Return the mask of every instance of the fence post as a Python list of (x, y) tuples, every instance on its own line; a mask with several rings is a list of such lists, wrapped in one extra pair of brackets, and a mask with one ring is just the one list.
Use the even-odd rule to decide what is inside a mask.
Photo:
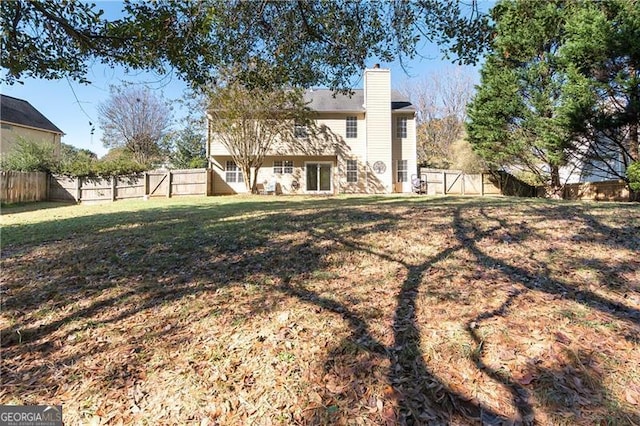
[(149, 196), (149, 180), (148, 173), (145, 171), (143, 174), (143, 192), (144, 190), (143, 199), (146, 200), (147, 200)]
[(76, 202), (80, 202), (81, 201), (82, 181), (82, 177), (77, 177), (76, 180)]
[(112, 200), (110, 201), (116, 201), (116, 197), (117, 181), (117, 176), (113, 175), (115, 176), (112, 176), (111, 189)]
[(446, 173), (444, 170), (442, 173), (442, 190), (443, 195), (445, 195), (447, 194), (446, 179)]
[(172, 175), (171, 170), (168, 170), (167, 173), (167, 198), (170, 198), (171, 196), (171, 186), (172, 184), (171, 179)]
[(461, 189), (462, 195), (466, 195), (465, 190), (465, 185), (466, 175), (467, 174), (463, 173), (461, 175), (462, 180), (461, 183)]
[(481, 196), (484, 196), (484, 173), (481, 172), (480, 174), (481, 180)]
[(51, 183), (52, 175), (48, 172), (47, 171), (46, 178), (46, 187), (45, 192), (46, 190), (45, 199), (47, 201), (49, 201), (50, 197), (51, 187)]

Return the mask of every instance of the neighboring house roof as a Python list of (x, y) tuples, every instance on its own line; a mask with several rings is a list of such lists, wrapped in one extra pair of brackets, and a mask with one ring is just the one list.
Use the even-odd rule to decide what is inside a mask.
[(63, 132), (27, 101), (9, 96), (4, 95), (0, 95), (0, 120), (4, 122), (40, 129), (56, 133), (63, 134)]
[[(352, 89), (352, 94), (335, 93), (329, 89), (311, 89), (304, 92), (304, 99), (312, 110), (320, 112), (364, 112), (364, 89)], [(416, 109), (406, 97), (396, 91), (391, 91), (391, 109), (395, 111), (415, 111)]]

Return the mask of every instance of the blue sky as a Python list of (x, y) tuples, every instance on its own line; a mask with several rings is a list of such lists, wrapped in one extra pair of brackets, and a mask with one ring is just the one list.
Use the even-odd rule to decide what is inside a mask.
[[(56, 80), (22, 79), (24, 84), (0, 85), (0, 93), (22, 99), (29, 102), (65, 133), (62, 139), (63, 143), (90, 150), (101, 156), (108, 151), (101, 142), (102, 132), (98, 124), (97, 106), (109, 99), (109, 85), (120, 85), (124, 82), (145, 85), (157, 94), (161, 95), (171, 103), (174, 109), (174, 118), (178, 126), (181, 118), (186, 114), (176, 101), (184, 96), (187, 85), (172, 75), (159, 75), (154, 73), (134, 71), (128, 73), (121, 67), (111, 68), (97, 62), (91, 65), (87, 77), (92, 83), (88, 85), (75, 82), (69, 79)], [(453, 66), (448, 61), (443, 61), (437, 47), (432, 45), (424, 45), (420, 47), (421, 56), (405, 64), (406, 71), (397, 63), (381, 63), (381, 67), (391, 69), (393, 88), (399, 88), (408, 82), (423, 80), (428, 74), (450, 71)], [(122, 5), (118, 2), (98, 2), (97, 6), (105, 10), (105, 17), (117, 16)], [(479, 69), (470, 67), (468, 74), (477, 75)], [(362, 86), (362, 78), (354, 82), (355, 89)], [(368, 66), (374, 66), (373, 59)]]

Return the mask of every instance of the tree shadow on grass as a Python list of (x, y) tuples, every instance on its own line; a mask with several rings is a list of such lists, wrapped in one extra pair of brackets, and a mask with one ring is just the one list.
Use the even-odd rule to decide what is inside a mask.
[[(45, 224), (30, 230), (34, 244), (20, 247), (3, 260), (16, 275), (6, 279), (3, 315), (14, 317), (14, 323), (2, 328), (3, 376), (11, 392), (26, 394), (45, 388), (53, 395), (60, 385), (57, 370), (78, 363), (87, 363), (102, 350), (100, 345), (75, 340), (92, 327), (123, 327), (129, 319), (195, 300), (213, 304), (184, 319), (177, 312), (161, 316), (170, 323), (148, 324), (148, 331), (130, 330), (132, 336), (121, 343), (128, 356), (111, 364), (102, 373), (104, 385), (131, 386), (145, 379), (142, 373), (153, 357), (153, 349), (134, 339), (162, 339), (177, 347), (191, 339), (188, 325), (212, 314), (244, 321), (277, 310), (288, 299), (340, 318), (350, 332), (325, 351), (321, 375), (333, 396), (321, 396), (323, 407), (309, 410), (297, 421), (315, 424), (337, 421), (333, 407), (349, 404), (358, 407), (375, 422), (391, 424), (504, 423), (532, 423), (531, 386), (527, 387), (504, 375), (484, 360), (483, 339), (477, 332), (478, 324), (509, 314), (513, 301), (526, 291), (544, 292), (575, 301), (637, 325), (637, 310), (580, 288), (567, 293), (567, 286), (546, 276), (544, 267), (536, 273), (485, 253), (479, 242), (488, 237), (509, 237), (511, 243), (524, 244), (536, 234), (524, 224), (515, 225), (481, 208), (506, 206), (504, 199), (497, 203), (472, 201), (468, 209), (479, 209), (483, 227), (463, 213), (464, 201), (412, 201), (407, 210), (424, 215), (451, 213), (451, 240), (430, 254), (408, 259), (404, 253), (391, 252), (360, 241), (370, 235), (389, 236), (407, 224), (401, 213), (386, 210), (395, 203), (407, 212), (406, 200), (382, 198), (298, 202), (294, 207), (286, 202), (244, 202), (243, 206), (185, 206), (162, 210), (107, 215), (69, 220), (60, 227), (79, 231), (74, 236), (59, 241)], [(476, 398), (460, 392), (425, 361), (423, 327), (438, 325), (422, 323), (418, 316), (423, 289), (446, 286), (432, 270), (443, 261), (466, 252), (475, 258), (475, 264), (493, 269), (519, 287), (498, 306), (462, 322), (476, 347), (472, 360), (480, 372), (509, 391), (519, 416), (512, 418)], [(388, 341), (372, 329), (374, 322), (345, 294), (328, 295), (308, 284), (314, 273), (329, 272), (331, 256), (351, 253), (398, 266)], [(383, 395), (372, 395), (366, 385), (372, 378), (390, 385)], [(535, 372), (542, 379), (555, 371), (553, 367)], [(446, 233), (446, 225), (434, 224), (432, 232)], [(616, 418), (636, 418), (620, 409)], [(89, 262), (90, 268), (78, 267), (78, 258)], [(38, 257), (44, 258), (34, 271), (29, 270)], [(537, 396), (546, 386), (534, 387)], [(246, 292), (247, 286), (256, 287), (256, 292)], [(537, 212), (542, 219), (550, 213)], [(93, 234), (81, 237), (89, 229)]]
[[(489, 255), (482, 251), (478, 246), (476, 242), (490, 234), (495, 228), (485, 231), (478, 232), (472, 225), (464, 220), (461, 209), (457, 209), (454, 213), (453, 223), (456, 237), (477, 260), (481, 264), (496, 267), (515, 282), (533, 290), (542, 291), (562, 297), (577, 301), (598, 310), (602, 310), (624, 320), (640, 324), (640, 310), (603, 297), (588, 290), (568, 286), (564, 283), (550, 278), (544, 274), (532, 273), (526, 269)], [(638, 240), (626, 241), (627, 242), (604, 240), (600, 243), (617, 248), (635, 248)], [(500, 229), (508, 227), (505, 221), (498, 218), (494, 219), (501, 223)], [(598, 229), (607, 229), (604, 225)]]
[[(408, 263), (390, 253), (379, 252), (358, 244), (352, 237), (324, 231), (323, 237), (356, 251), (371, 254), (383, 260), (401, 264), (408, 271), (396, 297), (396, 306), (392, 325), (393, 335), (392, 344), (384, 346), (367, 331), (366, 322), (355, 316), (343, 306), (334, 306), (333, 310), (339, 313), (352, 324), (352, 334), (331, 351), (325, 366), (325, 372), (345, 370), (344, 378), (358, 381), (358, 377), (371, 372), (372, 356), (386, 359), (389, 365), (387, 376), (391, 389), (386, 396), (394, 409), (381, 412), (380, 420), (388, 424), (447, 424), (450, 420), (480, 422), (488, 418), (503, 419), (498, 413), (483, 403), (453, 390), (450, 384), (442, 381), (425, 363), (421, 347), (421, 329), (416, 318), (416, 298), (429, 268), (463, 248), (459, 245), (451, 246), (417, 264)], [(366, 386), (357, 387), (351, 384), (351, 393), (341, 397), (350, 400), (355, 400), (366, 406)], [(327, 421), (326, 413), (320, 409), (312, 419), (314, 423)], [(354, 364), (354, 359), (364, 358), (364, 361)], [(356, 348), (349, 351), (344, 348)], [(363, 352), (369, 356), (362, 357)]]
[[(553, 295), (559, 298), (573, 301), (616, 318), (620, 321), (637, 325), (640, 321), (640, 310), (602, 296), (591, 291), (572, 286), (551, 278), (545, 268), (536, 273), (494, 256), (488, 254), (480, 248), (478, 242), (498, 229), (509, 229), (509, 223), (496, 215), (492, 219), (499, 223), (498, 227), (480, 231), (465, 216), (459, 207), (454, 213), (453, 224), (457, 240), (474, 256), (477, 262), (497, 270), (511, 282), (520, 286), (517, 290), (510, 291), (506, 300), (497, 308), (483, 313), (467, 322), (466, 328), (476, 345), (473, 357), (478, 369), (511, 392), (514, 406), (518, 409), (519, 421), (528, 424), (534, 424), (535, 415), (529, 401), (531, 394), (529, 389), (494, 367), (484, 362), (484, 342), (477, 329), (482, 322), (497, 317), (506, 317), (514, 299), (527, 291), (542, 292)], [(602, 404), (601, 396), (608, 392), (601, 384), (601, 377), (596, 380), (596, 375), (587, 368), (595, 362), (578, 354), (579, 350), (569, 352), (574, 356), (573, 365), (560, 365), (561, 372), (532, 365), (531, 369), (536, 371), (524, 380), (528, 385), (538, 377), (533, 385), (533, 391), (544, 404), (550, 405), (555, 416), (553, 422), (568, 418), (563, 413), (571, 412), (576, 421), (580, 418), (579, 412), (582, 406)], [(605, 246), (624, 249), (634, 249), (639, 241), (631, 234), (627, 234), (627, 238), (605, 238), (616, 234), (617, 230), (599, 222), (594, 217), (585, 214), (580, 206), (568, 209), (573, 215), (588, 224), (589, 239)], [(640, 418), (621, 409), (611, 410), (607, 416), (613, 416), (618, 421), (627, 421), (632, 425)], [(583, 389), (582, 383), (587, 383), (592, 393), (576, 397), (565, 385), (556, 386), (560, 381), (573, 383), (573, 387)], [(628, 270), (628, 265), (624, 266), (598, 263), (604, 274), (614, 274), (621, 269)], [(537, 211), (542, 218), (549, 216), (552, 220), (557, 213), (548, 211)], [(481, 212), (485, 219), (490, 219), (486, 212)], [(559, 415), (554, 410), (562, 405)], [(581, 253), (587, 260), (589, 254)], [(553, 384), (544, 383), (549, 378)], [(567, 338), (560, 334), (562, 340)], [(611, 285), (603, 280), (606, 286)], [(547, 402), (550, 397), (552, 403)]]
[[(323, 269), (325, 255), (331, 250), (297, 234), (321, 226), (341, 226), (341, 220), (363, 222), (363, 232), (390, 229), (395, 216), (344, 207), (339, 216), (331, 215), (335, 205), (315, 200), (288, 209), (272, 204), (245, 204), (243, 209), (176, 207), (169, 211), (141, 212), (105, 215), (68, 221), (62, 227), (75, 227), (79, 234), (93, 226), (93, 233), (52, 240), (48, 226), (30, 231), (42, 240), (30, 246), (17, 246), (2, 260), (11, 272), (6, 278), (3, 301), (4, 324), (2, 328), (3, 376), (9, 393), (26, 395), (39, 389), (57, 390), (61, 370), (68, 366), (85, 362), (103, 350), (94, 344), (84, 345), (77, 337), (93, 327), (119, 327), (132, 318), (190, 298), (216, 300), (224, 293), (233, 302), (232, 292), (254, 286), (259, 290), (251, 297), (245, 297), (248, 306), (236, 314), (223, 305), (215, 309), (215, 314), (250, 317), (277, 309), (286, 292), (264, 282), (268, 280), (286, 284), (291, 277), (303, 277)], [(135, 370), (144, 368), (147, 358), (137, 355), (135, 363), (128, 357), (112, 365), (104, 375), (105, 383), (124, 377), (136, 378)], [(175, 324), (165, 331), (164, 324), (151, 324), (144, 336), (157, 334), (179, 345), (181, 340), (176, 338), (187, 328)], [(312, 300), (316, 296), (302, 293), (290, 293), (299, 300)], [(362, 205), (361, 201), (346, 200), (342, 205)], [(126, 342), (124, 346), (136, 351), (137, 345)], [(45, 366), (37, 360), (46, 360)]]
[[(443, 424), (453, 421), (468, 421), (486, 424), (532, 424), (536, 422), (529, 389), (493, 366), (484, 361), (483, 339), (477, 332), (477, 325), (492, 318), (508, 316), (512, 301), (527, 290), (540, 291), (578, 302), (624, 321), (638, 322), (638, 310), (603, 297), (590, 291), (575, 289), (568, 291), (567, 286), (550, 278), (544, 268), (534, 273), (485, 254), (477, 245), (477, 241), (494, 234), (509, 231), (508, 243), (521, 243), (532, 237), (534, 231), (520, 225), (515, 229), (505, 221), (495, 217), (498, 226), (481, 229), (462, 219), (461, 209), (457, 208), (453, 213), (453, 226), (457, 244), (418, 264), (407, 264), (387, 253), (373, 253), (378, 257), (402, 263), (408, 272), (397, 298), (394, 324), (394, 344), (384, 351), (390, 362), (389, 380), (393, 387), (398, 409), (393, 417), (386, 416), (383, 420), (407, 424)], [(478, 264), (497, 269), (509, 282), (523, 286), (509, 292), (505, 301), (497, 308), (480, 314), (466, 322), (465, 328), (477, 347), (471, 351), (471, 357), (479, 371), (511, 393), (512, 403), (517, 413), (515, 418), (506, 417), (475, 399), (455, 391), (432, 371), (424, 361), (421, 348), (422, 336), (416, 314), (416, 299), (424, 280), (428, 280), (428, 271), (434, 265), (458, 251), (467, 251), (475, 257)], [(326, 369), (334, 367), (335, 359), (344, 352), (342, 348), (352, 346), (379, 355), (383, 352), (368, 349), (359, 342), (370, 340), (370, 336), (356, 333), (336, 348)], [(621, 409), (609, 410), (607, 415), (632, 422), (637, 417)], [(368, 251), (367, 247), (359, 247), (348, 239), (333, 235), (335, 241), (361, 251)], [(603, 241), (604, 244), (623, 248), (634, 247), (636, 241), (612, 242)], [(585, 403), (598, 405), (601, 401), (596, 398)], [(490, 215), (480, 209), (480, 215), (489, 220)], [(578, 383), (582, 378), (574, 376), (568, 379)], [(598, 394), (607, 393), (606, 388), (602, 387), (597, 390)], [(545, 390), (535, 386), (534, 393), (539, 394)], [(351, 365), (348, 359), (341, 362), (346, 366)], [(353, 400), (367, 395), (351, 396)], [(617, 268), (609, 266), (609, 272)]]
[(42, 202), (15, 203), (9, 204), (2, 204), (1, 209), (2, 215), (9, 214), (18, 214), (28, 212), (47, 210), (63, 207), (67, 207), (75, 205), (77, 203), (69, 202), (61, 202), (46, 201)]

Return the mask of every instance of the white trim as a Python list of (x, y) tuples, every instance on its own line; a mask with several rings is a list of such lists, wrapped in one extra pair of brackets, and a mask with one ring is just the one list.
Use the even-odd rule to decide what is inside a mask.
[[(359, 163), (357, 158), (346, 158), (345, 161), (345, 182), (347, 185), (352, 184), (356, 184), (358, 183), (359, 175)], [(353, 181), (349, 181), (349, 173), (355, 173), (355, 180)], [(351, 162), (356, 165), (354, 170), (350, 170), (349, 167), (349, 163)]]
[[(276, 159), (278, 160), (273, 160), (272, 171), (274, 175), (292, 175), (294, 172), (295, 168), (295, 164), (293, 160), (292, 160)], [(283, 170), (280, 172), (276, 172), (276, 167), (279, 167)], [(279, 166), (276, 166), (277, 161), (278, 162), (283, 163)], [(289, 172), (286, 171), (287, 168), (291, 168)], [(291, 163), (289, 165), (285, 164), (287, 163)]]

